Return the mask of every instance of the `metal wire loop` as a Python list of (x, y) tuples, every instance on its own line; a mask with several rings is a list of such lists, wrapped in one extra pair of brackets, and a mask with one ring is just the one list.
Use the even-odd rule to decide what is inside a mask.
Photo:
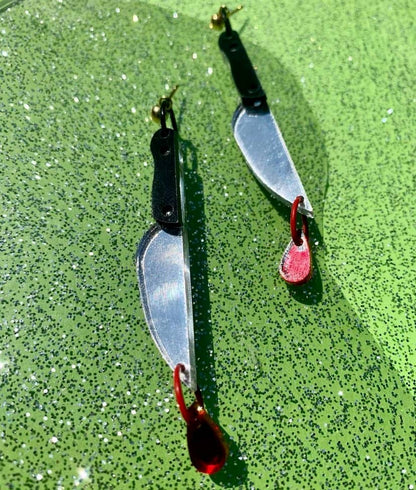
[(308, 224), (307, 219), (305, 215), (301, 215), (302, 221), (302, 229), (297, 229), (296, 224), (299, 204), (304, 202), (303, 196), (297, 196), (294, 201), (292, 205), (290, 219), (291, 237), (296, 246), (302, 245), (303, 241), (301, 237), (302, 231), (307, 240), (309, 234), (308, 231)]
[(176, 131), (178, 130), (176, 120), (172, 106), (172, 100), (169, 98), (164, 98), (161, 100), (160, 109), (160, 119), (161, 127), (163, 131), (166, 131), (167, 127), (167, 117), (171, 116), (170, 117), (172, 125), (172, 128)]
[[(180, 373), (185, 371), (185, 366), (180, 363), (175, 366), (173, 374), (175, 396), (182, 416), (186, 423), (189, 423), (191, 419), (191, 411), (186, 405), (183, 394), (182, 389), (182, 385), (180, 377)], [(204, 404), (202, 394), (198, 387), (195, 393), (196, 401), (200, 408), (204, 409)]]

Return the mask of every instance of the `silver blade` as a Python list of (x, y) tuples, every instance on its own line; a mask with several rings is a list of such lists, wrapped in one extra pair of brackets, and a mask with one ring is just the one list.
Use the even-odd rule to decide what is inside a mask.
[(277, 124), (273, 116), (269, 110), (252, 108), (248, 109), (239, 105), (234, 115), (232, 123), (235, 138), (249, 166), (256, 177), (265, 188), (282, 201), (290, 206), (298, 195), (304, 196), (304, 203), (299, 205), (299, 212), (313, 218), (313, 210)]
[(193, 320), (188, 244), (184, 229), (173, 231), (166, 231), (156, 224), (145, 234), (138, 247), (136, 263), (141, 299), (147, 323), (153, 338), (165, 360), (173, 370), (178, 363), (185, 365), (185, 376), (183, 381), (191, 390), (196, 391), (197, 387), (196, 375)]

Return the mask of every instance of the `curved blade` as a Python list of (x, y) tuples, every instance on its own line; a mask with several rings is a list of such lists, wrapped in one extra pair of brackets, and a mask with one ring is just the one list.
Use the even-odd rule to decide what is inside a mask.
[(183, 229), (166, 230), (156, 223), (145, 235), (139, 244), (136, 260), (136, 266), (142, 303), (147, 323), (153, 338), (166, 362), (173, 370), (179, 362), (185, 365), (185, 374), (184, 383), (193, 391), (197, 390), (195, 359), (193, 319), (188, 246), (187, 238)]
[(247, 108), (239, 106), (234, 115), (232, 123), (235, 138), (250, 168), (260, 183), (274, 195), (286, 204), (291, 205), (297, 196), (302, 195), (304, 199), (303, 205), (299, 205), (299, 212), (313, 218), (313, 211), (303, 186), (277, 124), (268, 108)]

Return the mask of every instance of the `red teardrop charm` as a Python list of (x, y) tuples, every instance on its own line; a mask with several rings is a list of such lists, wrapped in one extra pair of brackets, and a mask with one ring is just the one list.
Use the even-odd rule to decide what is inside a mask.
[(209, 474), (213, 474), (219, 471), (225, 463), (229, 453), (228, 445), (224, 438), (220, 428), (210, 417), (204, 407), (202, 395), (199, 389), (195, 392), (196, 399), (190, 407), (186, 407), (181, 385), (180, 374), (185, 369), (182, 364), (178, 364), (175, 368), (173, 374), (175, 395), (181, 413), (187, 425), (187, 435), (188, 449), (192, 463), (198, 471)]
[(228, 455), (228, 446), (225, 441), (221, 431), (205, 410), (196, 400), (189, 408), (190, 419), (187, 426), (187, 436), (188, 448), (192, 464), (195, 466), (198, 471), (209, 474), (213, 474), (219, 471), (223, 467)]
[(296, 245), (292, 238), (284, 253), (280, 264), (279, 271), (282, 278), (288, 283), (294, 285), (300, 285), (305, 283), (312, 277), (312, 264), (310, 246), (307, 238), (303, 232), (300, 235), (301, 245)]
[(294, 285), (300, 285), (306, 283), (312, 277), (312, 262), (310, 246), (309, 247), (308, 225), (306, 216), (301, 215), (302, 221), (302, 229), (296, 229), (296, 222), (299, 204), (303, 203), (304, 199), (303, 196), (297, 196), (292, 205), (290, 218), (291, 240), (282, 257), (279, 268), (280, 276), (288, 283)]

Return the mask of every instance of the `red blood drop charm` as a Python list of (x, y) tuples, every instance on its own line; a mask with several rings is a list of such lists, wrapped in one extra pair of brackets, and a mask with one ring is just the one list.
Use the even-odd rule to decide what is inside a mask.
[(181, 386), (180, 373), (184, 368), (183, 364), (178, 364), (175, 368), (173, 375), (174, 379), (174, 388), (177, 402), (181, 413), (187, 425), (187, 435), (188, 449), (192, 463), (198, 471), (209, 474), (213, 474), (219, 471), (223, 466), (228, 456), (229, 449), (227, 444), (219, 427), (211, 418), (205, 409), (201, 393), (199, 389), (195, 392), (196, 399), (190, 407), (186, 407)]
[(213, 474), (219, 471), (223, 467), (228, 455), (228, 447), (218, 426), (211, 418), (205, 410), (196, 400), (189, 408), (190, 415), (190, 419), (187, 426), (187, 436), (188, 448), (192, 464), (195, 466), (198, 471), (209, 474)]
[(312, 277), (312, 263), (311, 252), (309, 244), (308, 229), (308, 225), (306, 216), (302, 215), (302, 230), (296, 228), (296, 221), (298, 208), (299, 204), (303, 202), (304, 198), (298, 195), (294, 201), (291, 208), (290, 225), (292, 239), (291, 240), (283, 255), (279, 268), (280, 276), (288, 283), (294, 285), (300, 285), (306, 283)]
[(308, 240), (302, 231), (300, 237), (302, 241), (301, 245), (296, 245), (294, 241), (291, 240), (283, 255), (280, 265), (279, 270), (281, 276), (288, 284), (299, 285), (306, 283), (312, 277), (312, 264), (310, 248)]

